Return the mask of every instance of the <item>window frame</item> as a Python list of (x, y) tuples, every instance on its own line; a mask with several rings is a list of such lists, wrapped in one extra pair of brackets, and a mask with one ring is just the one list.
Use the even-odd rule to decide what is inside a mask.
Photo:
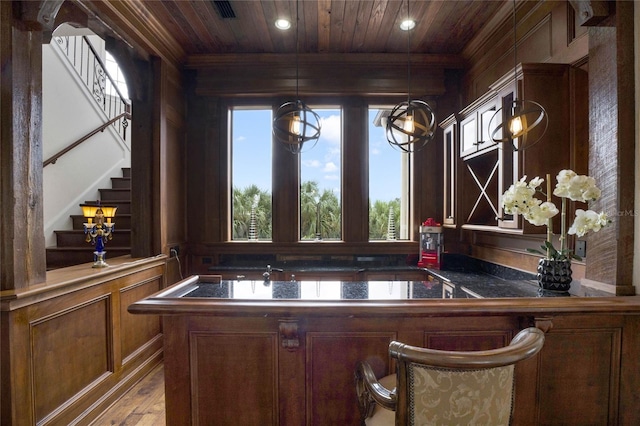
[[(229, 253), (238, 252), (227, 245), (242, 245), (240, 252), (248, 254), (264, 252), (264, 244), (269, 244), (271, 253), (324, 254), (340, 255), (370, 253), (391, 254), (404, 254), (418, 253), (418, 236), (419, 223), (414, 219), (424, 216), (421, 212), (431, 210), (437, 204), (423, 199), (416, 199), (420, 185), (413, 184), (411, 190), (410, 225), (409, 240), (369, 241), (368, 220), (368, 112), (370, 105), (389, 105), (401, 99), (386, 98), (374, 99), (364, 96), (338, 97), (340, 96), (304, 99), (308, 105), (328, 105), (333, 108), (342, 110), (342, 176), (341, 181), (342, 241), (300, 241), (300, 192), (299, 158), (281, 147), (272, 138), (273, 166), (272, 193), (273, 225), (271, 242), (230, 241), (231, 201), (230, 163), (221, 168), (219, 178), (224, 202), (211, 207), (218, 210), (222, 220), (221, 241), (210, 241), (206, 246)], [(425, 175), (420, 166), (436, 156), (433, 151), (442, 152), (436, 147), (438, 138), (430, 147), (414, 155), (410, 179), (418, 183)], [(239, 106), (263, 107), (268, 104), (263, 98), (219, 98), (217, 105), (223, 112)], [(220, 123), (218, 130), (222, 140), (228, 141), (216, 151), (231, 162), (231, 154), (226, 152), (230, 148), (228, 140), (230, 116), (226, 123)], [(270, 99), (274, 116), (280, 104), (290, 101), (289, 97)], [(425, 173), (441, 179), (440, 173), (434, 172)], [(430, 213), (430, 217), (437, 217), (437, 213)], [(436, 183), (433, 188), (442, 186)]]

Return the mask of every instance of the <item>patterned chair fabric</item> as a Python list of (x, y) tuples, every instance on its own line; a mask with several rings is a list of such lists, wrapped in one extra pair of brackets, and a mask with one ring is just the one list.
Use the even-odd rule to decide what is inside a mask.
[(409, 411), (408, 415), (411, 425), (508, 425), (511, 419), (514, 382), (514, 365), (479, 370), (461, 371), (430, 368), (412, 362), (409, 367)]
[(532, 327), (519, 332), (507, 347), (484, 351), (444, 351), (415, 347), (392, 341), (389, 346), (390, 357), (397, 359), (397, 373), (377, 380), (371, 367), (365, 362), (360, 363), (356, 371), (356, 390), (364, 425), (370, 426), (394, 425), (509, 425), (513, 414), (515, 381), (514, 377), (515, 363), (534, 356), (543, 348), (544, 332)]

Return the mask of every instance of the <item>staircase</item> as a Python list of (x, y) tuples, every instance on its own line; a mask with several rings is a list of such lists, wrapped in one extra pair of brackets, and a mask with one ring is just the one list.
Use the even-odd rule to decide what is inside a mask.
[[(115, 229), (110, 240), (105, 244), (106, 258), (107, 264), (110, 258), (130, 254), (131, 238), (131, 212), (130, 208), (131, 202), (131, 181), (130, 168), (122, 168), (122, 177), (111, 177), (111, 188), (99, 189), (101, 203), (116, 205), (118, 208), (114, 219)], [(84, 263), (93, 262), (93, 245), (85, 241), (83, 224), (86, 220), (81, 213), (76, 215), (71, 215), (72, 229), (55, 231), (57, 246), (46, 248), (46, 262), (48, 270), (60, 268)], [(96, 200), (91, 200), (86, 203), (94, 203)], [(77, 210), (81, 211), (79, 205)]]

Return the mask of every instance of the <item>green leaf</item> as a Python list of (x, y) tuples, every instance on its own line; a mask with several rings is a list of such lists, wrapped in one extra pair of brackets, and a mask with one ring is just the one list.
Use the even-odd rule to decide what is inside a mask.
[[(540, 255), (544, 256), (547, 254), (543, 252), (540, 251), (540, 250), (528, 248), (526, 250), (531, 253), (539, 254)], [(542, 247), (543, 249), (545, 248), (543, 247)]]

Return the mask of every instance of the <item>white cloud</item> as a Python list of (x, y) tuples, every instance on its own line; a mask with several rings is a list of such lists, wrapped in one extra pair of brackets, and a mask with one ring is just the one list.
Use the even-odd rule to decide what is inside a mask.
[(306, 160), (302, 161), (303, 166), (313, 168), (317, 168), (321, 166), (321, 164), (319, 160), (318, 160), (312, 159), (314, 160)]
[(324, 167), (323, 170), (323, 172), (334, 172), (338, 170), (338, 168), (335, 163), (331, 162), (327, 162)]
[(328, 117), (321, 119), (321, 138), (327, 140), (331, 144), (339, 144), (341, 139), (341, 119), (339, 115), (331, 115)]
[(329, 174), (331, 175), (326, 175), (323, 177), (327, 180), (339, 180), (339, 175), (335, 174)]
[(236, 141), (239, 142), (245, 141), (247, 138), (244, 136), (238, 136), (237, 138), (236, 136)]
[(381, 153), (380, 149), (376, 148), (372, 148), (371, 150), (371, 154), (374, 155), (379, 155)]

